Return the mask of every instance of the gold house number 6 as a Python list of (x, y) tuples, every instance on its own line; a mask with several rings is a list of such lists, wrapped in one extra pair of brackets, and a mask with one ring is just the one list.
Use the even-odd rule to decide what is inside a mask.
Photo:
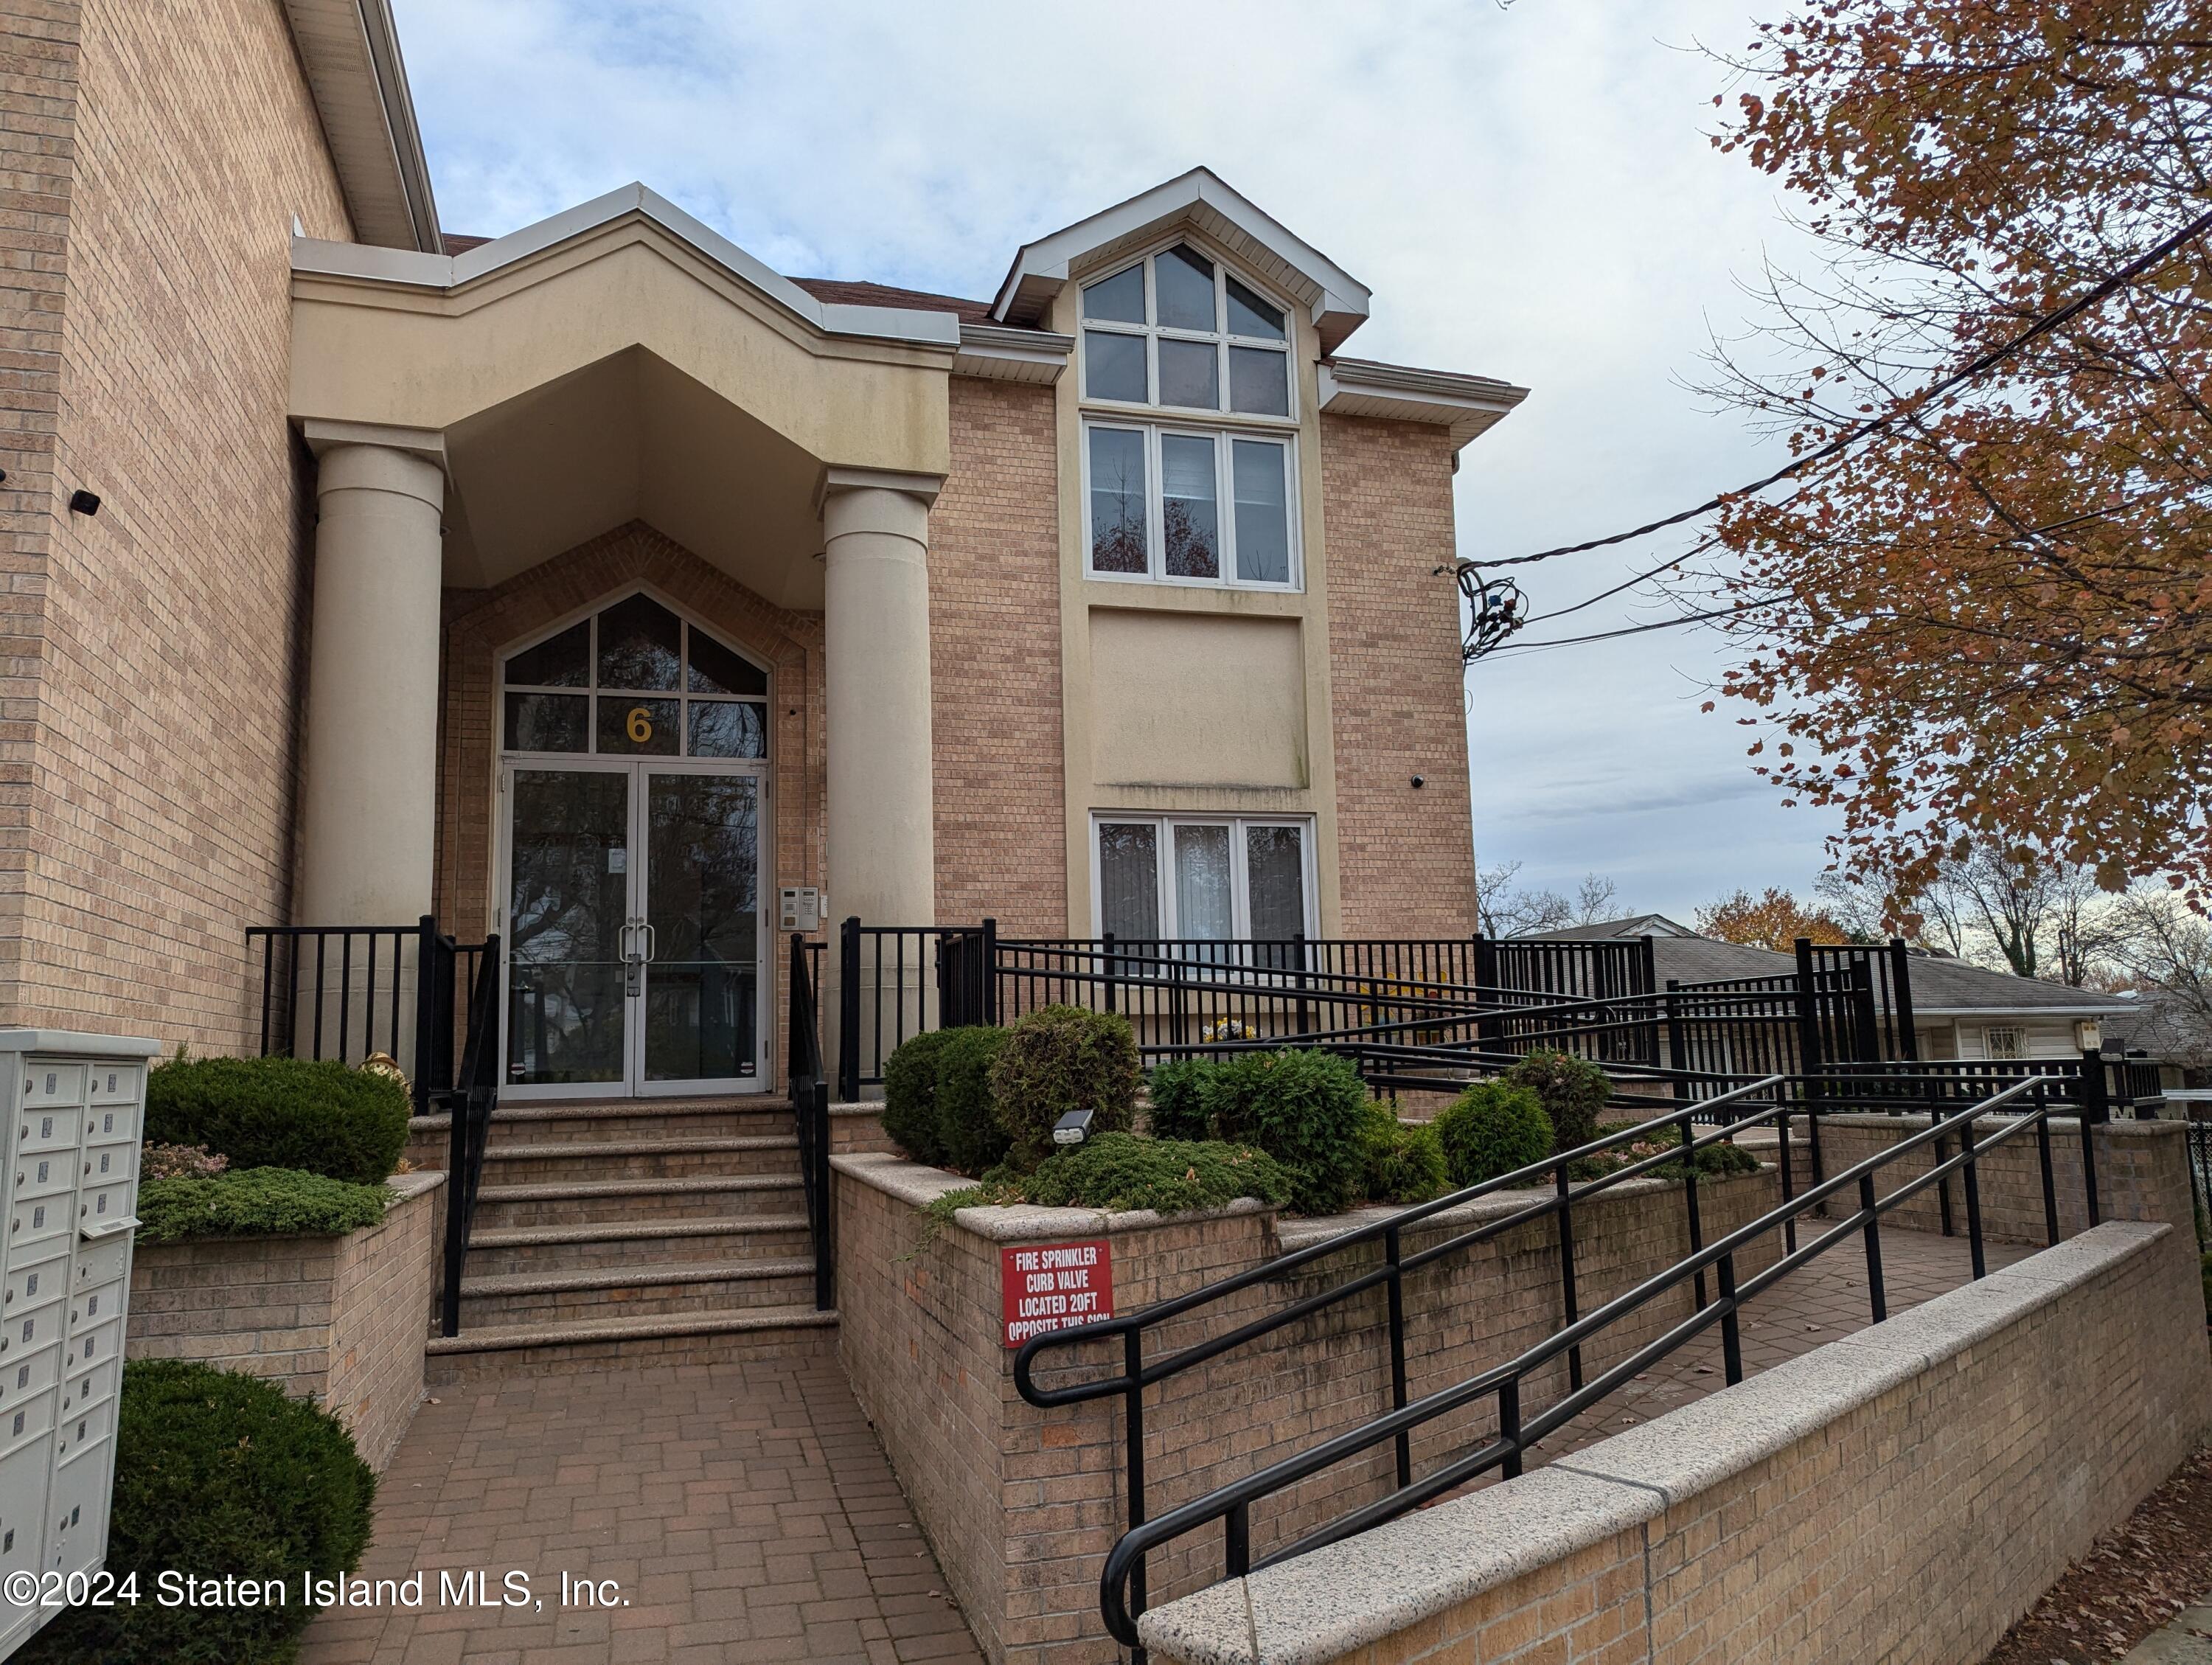
[(627, 716), (627, 733), (632, 743), (641, 744), (650, 740), (653, 732), (647, 708), (642, 706), (631, 708)]

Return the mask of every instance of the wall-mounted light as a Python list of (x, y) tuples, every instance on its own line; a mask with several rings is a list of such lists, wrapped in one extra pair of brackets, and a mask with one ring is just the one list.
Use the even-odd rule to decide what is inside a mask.
[(70, 512), (89, 517), (96, 515), (101, 505), (101, 499), (95, 494), (81, 488), (73, 491), (69, 501), (68, 507)]
[(1425, 776), (1417, 774), (1411, 777), (1411, 787), (1415, 789), (1421, 789), (1425, 785)]

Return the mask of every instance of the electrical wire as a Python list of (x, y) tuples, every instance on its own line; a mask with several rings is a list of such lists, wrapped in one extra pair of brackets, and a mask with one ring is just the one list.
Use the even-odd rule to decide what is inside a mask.
[(2030, 343), (2066, 323), (2212, 228), (2212, 211), (2207, 211), (2078, 297), (1927, 388), (1909, 404), (1861, 423), (1765, 476), (1733, 491), (1717, 494), (1697, 506), (1617, 533), (1524, 555), (1474, 562), (1487, 569), (1528, 564), (1632, 541), (1711, 513), (1731, 500), (1756, 494), (1905, 420), (1913, 411), (2000, 363)]
[(1541, 649), (1583, 644), (1674, 628), (1731, 617), (1759, 609), (1786, 604), (1790, 597), (1771, 597), (1651, 623), (1571, 637), (1531, 641), (1517, 641), (1502, 644), (1483, 657), (1492, 657), (1499, 653), (1522, 653)]

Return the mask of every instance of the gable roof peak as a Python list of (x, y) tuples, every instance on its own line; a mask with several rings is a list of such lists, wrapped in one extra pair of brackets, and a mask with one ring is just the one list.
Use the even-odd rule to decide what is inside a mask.
[(1372, 295), (1369, 289), (1240, 193), (1208, 167), (1200, 166), (1020, 248), (994, 301), (991, 316), (1000, 323), (1036, 325), (1073, 274), (1155, 241), (1177, 226), (1188, 225), (1204, 233), (1262, 280), (1282, 290), (1308, 309), (1325, 353), (1333, 352), (1368, 315)]

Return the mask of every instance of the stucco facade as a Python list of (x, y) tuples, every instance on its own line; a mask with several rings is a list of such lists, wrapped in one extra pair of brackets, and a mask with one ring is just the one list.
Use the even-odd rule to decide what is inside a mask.
[[(1341, 350), (1370, 304), (1357, 280), (1203, 169), (1024, 246), (992, 301), (782, 277), (641, 186), (489, 242), (441, 233), (404, 85), (381, 5), (18, 2), (3, 27), (21, 99), (4, 180), (8, 649), (0, 720), (0, 1018), (149, 1033), (219, 1051), (252, 1044), (258, 996), (249, 926), (404, 924), (425, 911), (464, 941), (508, 928), (511, 750), (502, 659), (635, 592), (750, 667), (763, 735), (733, 768), (754, 785), (759, 910), (788, 884), (825, 890), (828, 915), (909, 925), (994, 919), (1012, 936), (1090, 936), (1110, 923), (1099, 888), (1101, 827), (1143, 822), (1168, 864), (1188, 822), (1207, 852), (1272, 840), (1301, 893), (1267, 907), (1240, 865), (1211, 923), (1161, 880), (1187, 935), (1237, 926), (1320, 934), (1461, 935), (1474, 927), (1472, 844), (1456, 637), (1451, 480), (1459, 449), (1520, 398), (1506, 383), (1351, 360)], [(1185, 445), (1194, 422), (1222, 471), (1205, 515), (1275, 517), (1290, 565), (1265, 581), (1139, 581), (1097, 564), (1091, 430), (1115, 423)], [(1282, 374), (1285, 391), (1248, 412), (1097, 398), (1085, 374), (1087, 286), (1171, 257), (1222, 277), (1219, 364)], [(1277, 501), (1249, 495), (1247, 453), (1285, 482)]]

